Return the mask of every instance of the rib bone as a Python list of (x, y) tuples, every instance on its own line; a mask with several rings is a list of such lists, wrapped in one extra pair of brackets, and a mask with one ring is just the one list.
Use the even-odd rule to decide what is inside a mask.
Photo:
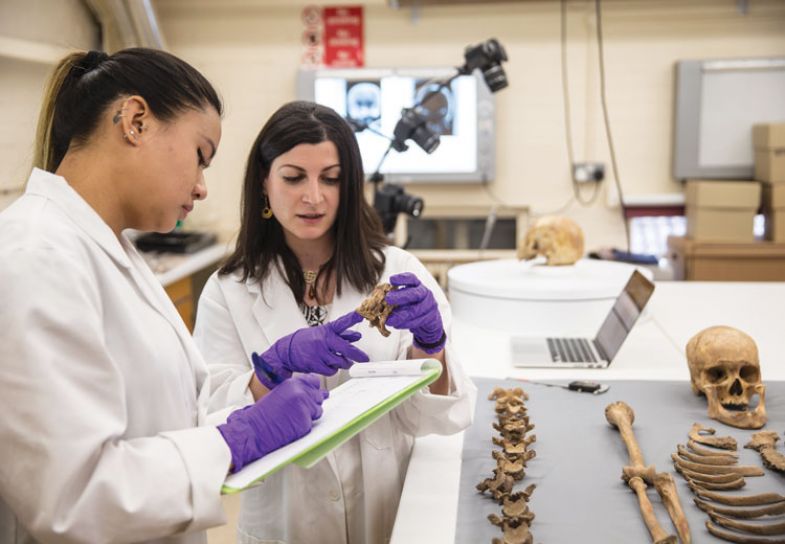
[(717, 514), (711, 513), (709, 515), (714, 522), (724, 527), (752, 534), (769, 536), (776, 535), (781, 535), (785, 534), (785, 522), (769, 524), (757, 524), (738, 521)]
[(758, 467), (745, 465), (729, 466), (705, 465), (688, 461), (681, 459), (677, 454), (672, 454), (671, 456), (675, 464), (679, 467), (705, 474), (717, 475), (720, 474), (737, 474), (743, 476), (764, 476), (763, 470)]
[(739, 476), (736, 479), (729, 482), (721, 483), (717, 483), (693, 480), (685, 476), (688, 483), (693, 483), (700, 486), (702, 489), (719, 491), (728, 490), (735, 490), (744, 487), (746, 483), (743, 477)]
[(682, 468), (676, 465), (676, 469), (687, 479), (693, 480), (702, 485), (702, 482), (715, 483), (715, 484), (728, 483), (734, 481), (741, 476), (733, 473), (716, 475), (709, 475), (689, 470), (689, 469)]
[(708, 465), (718, 465), (722, 466), (735, 465), (738, 461), (737, 459), (729, 456), (717, 455), (702, 455), (691, 452), (681, 445), (677, 445), (677, 450), (679, 455), (686, 460)]
[(739, 456), (737, 452), (728, 450), (716, 451), (707, 448), (701, 447), (698, 443), (691, 439), (688, 442), (688, 448), (698, 455), (703, 455), (726, 456), (730, 457), (737, 460)]
[(695, 504), (702, 510), (707, 513), (715, 513), (740, 519), (752, 519), (767, 516), (771, 516), (785, 514), (785, 503), (778, 503), (766, 506), (755, 508), (742, 508), (714, 505), (702, 500), (698, 498), (693, 498)]
[(713, 428), (705, 427), (698, 423), (694, 423), (689, 433), (689, 438), (698, 443), (705, 445), (728, 450), (737, 450), (737, 445), (736, 440), (732, 437), (728, 436), (724, 437), (708, 436), (707, 435), (714, 435), (716, 431)]
[[(634, 472), (635, 474), (627, 479), (628, 486), (635, 491), (638, 499), (641, 514), (654, 542), (659, 543), (677, 543), (675, 535), (668, 535), (658, 522), (651, 503), (646, 493), (646, 483), (641, 475), (647, 471), (653, 479), (654, 473), (653, 467), (647, 468), (644, 463), (643, 456), (632, 429), (632, 425), (634, 421), (634, 412), (630, 406), (623, 402), (616, 402), (606, 406), (605, 413), (607, 421), (618, 430), (628, 451), (629, 457), (628, 467), (624, 467), (625, 479)], [(682, 542), (690, 543), (691, 539), (688, 531), (686, 536), (682, 536)], [(671, 500), (671, 496), (663, 496), (663, 501)], [(678, 521), (674, 520), (675, 525), (679, 528)], [(670, 506), (667, 511), (671, 512)], [(683, 524), (686, 526), (686, 519)], [(673, 489), (675, 495), (675, 485)]]
[(704, 499), (708, 499), (723, 504), (734, 506), (755, 506), (785, 502), (785, 497), (775, 493), (765, 493), (754, 495), (726, 495), (705, 490), (694, 482), (688, 482), (688, 485), (695, 494)]
[(725, 531), (712, 524), (711, 521), (706, 520), (706, 527), (711, 534), (723, 540), (740, 544), (785, 544), (785, 539), (771, 539), (763, 537), (750, 536), (739, 533)]

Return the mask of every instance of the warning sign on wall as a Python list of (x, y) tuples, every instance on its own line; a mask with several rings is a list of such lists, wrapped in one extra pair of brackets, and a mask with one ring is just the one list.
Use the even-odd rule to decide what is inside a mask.
[(327, 6), (322, 8), (323, 34), (324, 53), (323, 58), (323, 65), (330, 67), (364, 67), (363, 6)]

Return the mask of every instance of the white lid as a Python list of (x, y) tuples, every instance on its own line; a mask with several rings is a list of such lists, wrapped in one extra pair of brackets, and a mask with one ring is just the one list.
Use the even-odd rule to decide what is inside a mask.
[[(635, 268), (633, 264), (587, 259), (583, 259), (570, 266), (550, 266), (512, 259), (482, 261), (451, 267), (448, 272), (449, 289), (475, 295), (518, 300), (586, 300), (614, 298), (618, 296)], [(647, 278), (651, 279), (653, 275), (650, 270), (638, 268)]]

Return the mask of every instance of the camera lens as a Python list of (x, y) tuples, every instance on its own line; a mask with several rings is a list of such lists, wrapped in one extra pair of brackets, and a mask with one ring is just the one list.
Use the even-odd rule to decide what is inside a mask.
[(482, 71), (484, 79), (490, 90), (495, 93), (495, 92), (508, 86), (508, 81), (504, 70), (500, 65), (496, 64), (487, 67)]
[(421, 198), (401, 192), (395, 198), (393, 207), (394, 207), (396, 213), (404, 213), (417, 218), (421, 213), (425, 204)]
[(438, 147), (440, 143), (439, 135), (434, 133), (424, 124), (417, 127), (413, 132), (411, 136), (411, 139), (428, 154), (433, 153)]

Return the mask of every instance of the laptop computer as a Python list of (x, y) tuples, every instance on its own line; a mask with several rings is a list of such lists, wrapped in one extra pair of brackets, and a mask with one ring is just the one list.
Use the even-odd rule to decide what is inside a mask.
[(512, 356), (512, 365), (518, 367), (559, 368), (606, 368), (616, 355), (648, 301), (654, 289), (654, 284), (635, 269), (594, 338), (513, 336), (511, 340)]

